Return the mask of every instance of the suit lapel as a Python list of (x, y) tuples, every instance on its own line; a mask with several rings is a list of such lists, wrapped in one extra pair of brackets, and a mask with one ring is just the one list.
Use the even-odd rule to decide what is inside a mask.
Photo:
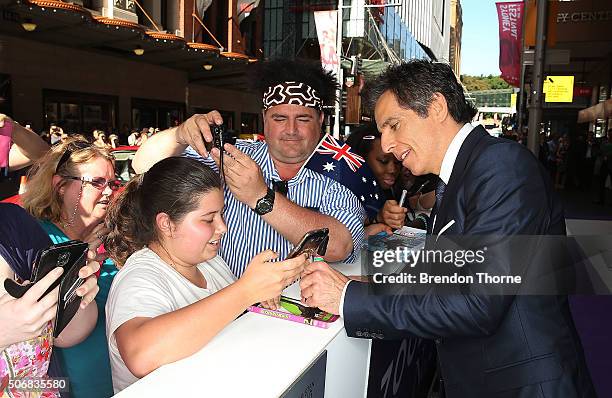
[(437, 212), (435, 225), (433, 231), (433, 235), (438, 235), (447, 224), (453, 220), (453, 214), (447, 214), (450, 204), (456, 200), (458, 189), (462, 183), (464, 173), (470, 161), (474, 158), (475, 150), (482, 139), (489, 136), (488, 132), (481, 126), (476, 126), (468, 135), (462, 144), (455, 161), (449, 182), (446, 188), (442, 202)]

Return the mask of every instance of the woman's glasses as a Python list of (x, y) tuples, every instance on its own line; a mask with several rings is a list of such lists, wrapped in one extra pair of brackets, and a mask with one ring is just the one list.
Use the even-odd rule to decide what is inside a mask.
[(62, 176), (63, 178), (80, 181), (83, 183), (87, 183), (91, 185), (98, 190), (103, 191), (107, 186), (113, 191), (117, 191), (122, 185), (121, 181), (117, 179), (109, 180), (104, 179), (106, 178), (100, 177), (88, 177)]

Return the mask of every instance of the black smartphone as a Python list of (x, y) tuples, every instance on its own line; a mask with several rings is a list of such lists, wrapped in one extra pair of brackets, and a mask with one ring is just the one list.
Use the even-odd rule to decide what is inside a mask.
[[(53, 333), (56, 339), (63, 330), (69, 323), (79, 309), (81, 301), (81, 298), (76, 294), (76, 290), (84, 283), (84, 279), (79, 276), (79, 272), (84, 264), (80, 264), (74, 263), (70, 268), (66, 268), (64, 273), (61, 278), (58, 302), (56, 312), (55, 325)], [(89, 305), (96, 305), (94, 302)]]
[(324, 256), (326, 252), (327, 246), (329, 239), (329, 228), (323, 228), (321, 229), (313, 230), (306, 233), (301, 240), (298, 245), (294, 247), (287, 257), (287, 259), (293, 258), (303, 253), (307, 253), (311, 256)]
[(73, 268), (77, 268), (77, 275), (79, 269), (85, 265), (88, 248), (88, 244), (80, 241), (74, 240), (51, 246), (38, 252), (33, 267), (31, 277), (31, 283), (24, 286), (18, 284), (11, 279), (6, 279), (4, 283), (5, 289), (10, 295), (16, 298), (22, 297), (35, 283), (39, 281), (51, 271), (57, 267), (64, 267), (64, 274), (50, 286), (46, 292), (41, 297), (45, 296), (59, 285), (66, 276), (68, 271)]

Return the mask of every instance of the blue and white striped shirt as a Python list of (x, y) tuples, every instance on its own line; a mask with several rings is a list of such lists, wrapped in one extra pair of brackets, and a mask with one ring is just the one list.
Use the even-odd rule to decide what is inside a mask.
[[(237, 277), (241, 276), (251, 259), (260, 252), (270, 249), (278, 253), (281, 260), (285, 258), (294, 246), (245, 204), (237, 200), (227, 187), (224, 192), (225, 208), (224, 213), (228, 231), (222, 240), (219, 253)], [(288, 182), (288, 192), (286, 197), (298, 205), (335, 218), (349, 229), (353, 242), (353, 250), (345, 261), (353, 262), (364, 241), (364, 227), (365, 212), (358, 198), (345, 186), (323, 175), (303, 167), (298, 174)], [(254, 160), (260, 167), (267, 185), (272, 187), (272, 182), (281, 180), (270, 157), (266, 143), (238, 140), (235, 146)], [(189, 146), (183, 155), (200, 161), (218, 171), (218, 168), (211, 157), (203, 158)]]

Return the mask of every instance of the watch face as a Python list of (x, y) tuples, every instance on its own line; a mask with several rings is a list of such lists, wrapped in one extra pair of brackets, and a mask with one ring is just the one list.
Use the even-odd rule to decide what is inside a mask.
[(265, 214), (269, 212), (273, 209), (273, 204), (269, 199), (265, 198), (261, 199), (263, 200), (260, 200), (256, 207), (258, 213), (261, 214)]

